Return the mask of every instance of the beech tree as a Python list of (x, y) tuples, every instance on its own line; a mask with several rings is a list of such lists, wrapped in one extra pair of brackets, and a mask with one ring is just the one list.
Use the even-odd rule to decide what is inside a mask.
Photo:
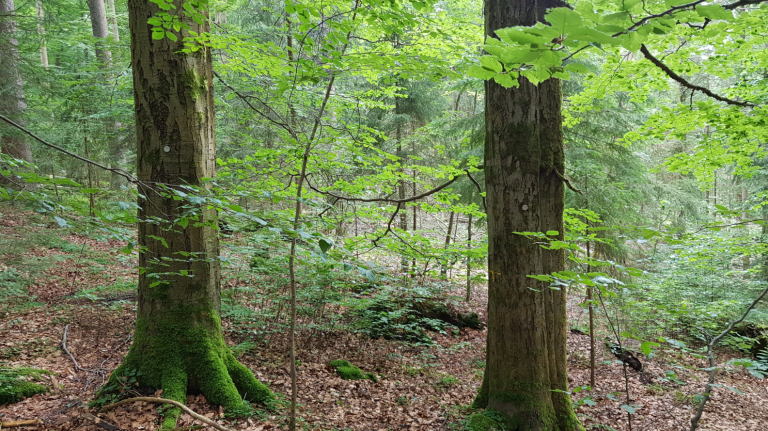
[[(236, 360), (224, 342), (220, 319), (220, 275), (219, 246), (215, 224), (217, 212), (181, 198), (190, 187), (204, 187), (204, 179), (215, 176), (215, 157), (212, 64), (210, 48), (201, 47), (196, 53), (182, 53), (181, 33), (157, 39), (148, 20), (158, 12), (158, 5), (148, 0), (130, 0), (128, 4), (136, 121), (139, 192), (139, 298), (134, 342), (124, 362), (111, 376), (111, 382), (116, 384), (119, 377), (136, 370), (140, 386), (163, 389), (163, 397), (184, 402), (187, 392), (201, 392), (211, 403), (224, 406), (231, 414), (243, 410), (243, 401), (264, 402), (273, 397), (268, 388), (255, 379), (253, 373)], [(208, 31), (207, 25), (185, 18), (190, 29), (199, 33)], [(164, 426), (172, 426), (176, 418), (170, 414)], [(180, 10), (182, 0), (176, 0), (173, 4)]]
[[(0, 114), (18, 122), (24, 123), (21, 120), (26, 107), (22, 78), (18, 69), (19, 58), (18, 43), (16, 37), (15, 5), (13, 0), (0, 0), (0, 60), (0, 110)], [(0, 132), (0, 147), (4, 153), (16, 158), (31, 162), (32, 158), (30, 145), (25, 139), (21, 138), (19, 132), (6, 128)]]
[[(512, 430), (581, 430), (567, 393), (566, 356), (566, 316), (565, 289), (556, 290), (529, 276), (561, 271), (564, 267), (564, 256), (561, 250), (544, 250), (534, 241), (515, 232), (548, 232), (562, 239), (563, 232), (564, 188), (562, 174), (564, 167), (561, 109), (562, 92), (560, 80), (552, 77), (537, 86), (521, 77), (517, 88), (505, 88), (491, 79), (485, 83), (486, 103), (485, 176), (487, 194), (489, 295), (488, 310), (487, 365), (481, 390), (475, 401), (475, 406), (491, 408), (503, 414)], [(553, 1), (539, 3), (522, 0), (488, 0), (485, 4), (485, 31), (488, 38), (494, 38), (496, 29), (525, 25), (530, 26), (542, 21), (547, 8), (559, 6)]]

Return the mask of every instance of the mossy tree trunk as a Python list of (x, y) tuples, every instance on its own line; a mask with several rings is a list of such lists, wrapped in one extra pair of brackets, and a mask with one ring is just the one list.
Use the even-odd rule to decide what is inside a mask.
[[(529, 276), (563, 270), (565, 257), (561, 251), (546, 251), (535, 242), (513, 232), (544, 232), (556, 229), (562, 239), (564, 186), (560, 177), (564, 170), (563, 141), (561, 129), (561, 83), (553, 78), (536, 87), (522, 77), (518, 88), (505, 89), (493, 81), (486, 82), (486, 111), (485, 174), (488, 206), (489, 282), (487, 365), (483, 383), (474, 405), (498, 410), (505, 418), (509, 430), (529, 430), (568, 431), (581, 429), (568, 395), (554, 390), (567, 390), (566, 359), (566, 323), (565, 290), (554, 290)], [(486, 35), (491, 38), (497, 29), (520, 25), (532, 25), (542, 20), (547, 8), (561, 6), (550, 0), (546, 3), (523, 0), (485, 0)]]
[[(270, 390), (256, 380), (252, 372), (236, 360), (224, 342), (220, 319), (220, 278), (219, 245), (215, 228), (216, 211), (193, 206), (188, 200), (176, 200), (168, 195), (183, 190), (182, 185), (203, 186), (203, 179), (215, 176), (215, 149), (211, 51), (206, 48), (191, 54), (181, 53), (182, 45), (167, 38), (154, 41), (148, 20), (158, 9), (150, 0), (128, 0), (137, 139), (138, 177), (147, 187), (140, 188), (139, 219), (140, 266), (138, 311), (134, 341), (122, 366), (113, 374), (113, 378), (132, 370), (140, 371), (139, 383), (143, 386), (163, 389), (164, 397), (183, 402), (188, 392), (200, 392), (213, 404), (222, 405), (231, 412), (243, 408), (242, 398), (262, 403), (272, 398)], [(191, 208), (196, 218), (187, 223), (173, 223)], [(208, 31), (207, 26), (200, 26), (189, 20), (188, 24), (198, 33)], [(176, 10), (182, 10), (181, 1), (176, 0)]]

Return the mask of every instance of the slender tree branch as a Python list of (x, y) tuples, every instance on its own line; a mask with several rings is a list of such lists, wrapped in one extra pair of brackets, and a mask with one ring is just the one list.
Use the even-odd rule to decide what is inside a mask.
[(280, 114), (266, 104), (262, 102), (266, 107), (278, 117), (280, 121), (275, 120), (255, 106), (248, 100), (248, 96), (244, 95), (237, 90), (223, 79), (215, 70), (213, 73), (219, 80), (223, 84), (234, 93), (254, 111), (277, 126), (287, 131), (294, 139), (298, 139), (296, 131), (286, 122), (281, 118)]
[(474, 178), (469, 171), (469, 170), (464, 171), (466, 172), (468, 177), (474, 184), (478, 190), (479, 193), (482, 198), (483, 206), (484, 210), (487, 215), (487, 208), (486, 197), (482, 195), (483, 191), (480, 185)]
[(66, 150), (56, 145), (50, 143), (46, 141), (27, 129), (4, 116), (0, 113), (0, 119), (12, 126), (20, 130), (44, 145), (57, 150), (79, 160), (97, 167), (103, 170), (111, 172), (121, 176), (132, 183), (138, 183), (137, 179), (133, 177), (125, 171), (104, 166), (99, 163)]
[(708, 381), (701, 394), (702, 397), (695, 415), (691, 420), (691, 424), (690, 431), (695, 431), (703, 413), (706, 404), (709, 399), (715, 383), (716, 367), (716, 360), (714, 356), (714, 348), (717, 343), (732, 330), (735, 325), (743, 321), (751, 311), (763, 298), (768, 292), (767, 286), (758, 297), (752, 302), (739, 319), (731, 322), (724, 331), (710, 341), (707, 346), (710, 372)]
[(401, 199), (377, 198), (357, 198), (340, 196), (332, 192), (324, 191), (320, 190), (308, 183), (309, 187), (314, 191), (318, 193), (336, 198), (338, 200), (357, 202), (376, 202), (399, 203), (397, 204), (412, 202), (429, 196), (442, 190), (457, 181), (459, 177), (454, 177), (453, 179), (433, 189), (418, 195), (413, 196), (409, 198)]
[(692, 84), (676, 73), (654, 56), (650, 52), (644, 43), (640, 50), (648, 60), (667, 74), (671, 78), (683, 86), (694, 91), (699, 91), (712, 98), (726, 103), (732, 105), (747, 107), (755, 107), (756, 105), (750, 102), (733, 100), (719, 95), (704, 87)]

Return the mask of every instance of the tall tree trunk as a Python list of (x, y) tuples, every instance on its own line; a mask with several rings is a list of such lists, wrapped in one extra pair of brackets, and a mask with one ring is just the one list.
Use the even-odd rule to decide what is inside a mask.
[[(470, 302), (472, 290), (471, 287), (471, 256), (468, 254), (466, 261), (466, 296), (465, 298), (466, 302)], [(471, 251), (472, 237), (472, 229), (473, 215), (470, 213), (468, 217), (467, 243), (467, 251), (470, 252)]]
[[(16, 37), (17, 27), (15, 19), (15, 6), (13, 0), (0, 0), (0, 41), (0, 90), (0, 113), (19, 124), (23, 124), (23, 116), (26, 109), (26, 102), (23, 87), (23, 82), (18, 69), (19, 59), (18, 43)], [(5, 154), (32, 163), (32, 157), (30, 145), (19, 132), (6, 127), (0, 130), (0, 150)]]
[[(445, 239), (444, 248), (447, 251), (451, 241), (451, 237), (453, 230), (454, 221), (455, 215), (455, 211), (450, 211), (448, 225)], [(449, 264), (449, 260), (446, 260), (443, 264), (441, 268), (441, 276), (446, 278)]]
[(41, 64), (46, 71), (49, 67), (47, 47), (45, 38), (44, 17), (44, 9), (41, 0), (37, 0), (36, 3), (37, 23), (37, 27), (38, 33), (41, 37), (40, 44), (40, 52)]
[(107, 0), (108, 5), (109, 9), (109, 22), (112, 27), (112, 35), (115, 42), (119, 42), (119, 31), (117, 23), (117, 17), (115, 5), (115, 0)]
[[(224, 341), (220, 319), (220, 287), (219, 244), (215, 228), (217, 212), (199, 204), (188, 223), (174, 222), (189, 209), (191, 202), (173, 199), (177, 185), (204, 186), (203, 178), (215, 177), (214, 101), (210, 50), (206, 48), (192, 54), (179, 53), (183, 44), (166, 39), (154, 40), (147, 20), (158, 11), (157, 5), (149, 0), (128, 0), (137, 139), (138, 177), (143, 184), (166, 184), (167, 188), (144, 189), (139, 196), (139, 220), (139, 298), (134, 342), (124, 362), (110, 377), (111, 383), (131, 369), (139, 371), (138, 379), (141, 386), (164, 389), (164, 397), (184, 402), (186, 393), (199, 391), (212, 403), (233, 412), (243, 408), (243, 398), (260, 403), (273, 397), (269, 389), (255, 379), (251, 371), (237, 361)], [(190, 19), (184, 18), (192, 30), (200, 33), (208, 31), (208, 25), (200, 26)], [(175, 418), (171, 414), (164, 427), (174, 426)], [(176, 10), (181, 10), (182, 0), (173, 0)]]
[[(98, 39), (106, 39), (109, 35), (108, 25), (105, 7), (104, 0), (87, 0), (91, 20), (93, 36)], [(103, 65), (111, 65), (112, 60), (110, 51), (106, 48), (101, 40), (97, 40), (95, 49), (97, 58), (101, 63)]]
[[(568, 431), (581, 429), (567, 394), (552, 391), (567, 389), (565, 338), (566, 334), (565, 291), (553, 289), (527, 276), (562, 270), (564, 263), (562, 251), (545, 251), (535, 242), (512, 232), (556, 230), (562, 239), (564, 186), (560, 177), (564, 167), (560, 109), (562, 94), (560, 81), (552, 78), (536, 87), (522, 77), (518, 88), (505, 89), (493, 81), (485, 82), (486, 110), (485, 174), (488, 210), (489, 284), (487, 366), (481, 391), (474, 405), (492, 408), (502, 413), (511, 429)], [(557, 6), (554, 2), (547, 5), (521, 0), (485, 0), (486, 36), (492, 37), (497, 29), (519, 25), (532, 25), (543, 19), (545, 8)]]
[[(108, 70), (112, 64), (112, 53), (104, 47), (104, 43), (100, 40), (109, 38), (109, 29), (104, 0), (87, 0), (88, 5), (91, 17), (93, 36), (97, 39), (95, 49), (102, 69)], [(126, 164), (126, 152), (120, 134), (122, 128), (122, 124), (118, 122), (111, 122), (107, 124), (108, 136), (108, 145), (110, 157), (110, 168), (123, 168)], [(108, 0), (110, 8), (110, 20), (113, 25), (113, 36), (116, 41), (120, 39), (117, 30), (115, 13), (114, 0)], [(110, 189), (117, 189), (126, 184), (125, 178), (113, 172), (110, 179)]]

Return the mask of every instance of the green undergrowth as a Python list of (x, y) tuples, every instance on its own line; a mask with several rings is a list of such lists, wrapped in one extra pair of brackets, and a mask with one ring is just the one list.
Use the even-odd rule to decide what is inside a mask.
[(378, 379), (374, 373), (366, 373), (356, 366), (345, 360), (340, 359), (329, 362), (331, 367), (335, 368), (341, 378), (345, 380), (363, 380), (367, 379), (378, 383)]
[(448, 296), (445, 292), (445, 286), (437, 283), (412, 287), (390, 286), (383, 286), (371, 296), (357, 299), (350, 302), (352, 306), (351, 314), (355, 317), (354, 329), (372, 338), (381, 338), (427, 344), (433, 343), (428, 333), (429, 331), (446, 334), (446, 329), (451, 329), (468, 327), (476, 329), (483, 326), (476, 313), (461, 314), (458, 310), (463, 307), (459, 298)]
[(49, 392), (46, 386), (34, 382), (41, 381), (40, 376), (44, 374), (54, 374), (47, 370), (28, 368), (0, 368), (0, 405), (5, 404), (12, 404), (34, 395)]

